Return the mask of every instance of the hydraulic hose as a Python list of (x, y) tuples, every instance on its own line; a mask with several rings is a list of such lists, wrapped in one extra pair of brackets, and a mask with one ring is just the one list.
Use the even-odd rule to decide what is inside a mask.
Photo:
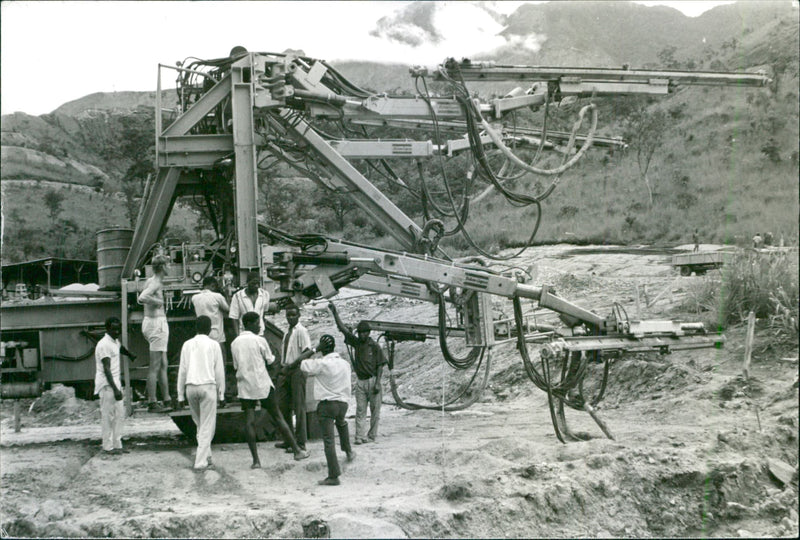
[[(484, 348), (480, 355), (480, 359), (470, 380), (461, 392), (456, 396), (444, 404), (434, 405), (424, 405), (404, 401), (400, 396), (398, 391), (397, 384), (392, 371), (390, 371), (390, 384), (393, 397), (397, 405), (402, 408), (409, 410), (442, 410), (450, 412), (466, 409), (475, 403), (482, 395), (487, 385), (491, 364), (491, 352)], [(472, 385), (479, 371), (485, 354), (486, 360), (486, 364), (484, 370), (484, 375), (479, 388), (465, 401), (454, 406), (455, 402), (465, 395)]]
[(501, 137), (493, 127), (484, 119), (480, 118), (481, 125), (494, 143), (512, 163), (525, 170), (532, 173), (547, 176), (560, 174), (575, 165), (592, 145), (598, 122), (597, 107), (593, 104), (589, 104), (581, 109), (570, 139), (571, 144), (574, 144), (575, 133), (580, 125), (587, 110), (592, 110), (592, 123), (588, 134), (583, 144), (577, 153), (570, 160), (558, 167), (553, 169), (543, 169), (529, 165), (520, 159), (506, 146)]

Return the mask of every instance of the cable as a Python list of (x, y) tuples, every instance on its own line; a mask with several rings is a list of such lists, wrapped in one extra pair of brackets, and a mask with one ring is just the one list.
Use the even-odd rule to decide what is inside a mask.
[[(396, 381), (394, 377), (393, 371), (389, 371), (390, 377), (390, 383), (392, 394), (396, 404), (400, 407), (409, 410), (441, 410), (451, 412), (465, 409), (472, 405), (480, 399), (487, 385), (491, 364), (491, 354), (488, 350), (484, 348), (486, 360), (483, 379), (478, 389), (465, 401), (459, 404), (455, 405), (456, 402), (464, 396), (473, 384), (480, 369), (484, 356), (483, 352), (480, 356), (480, 359), (471, 378), (465, 386), (456, 396), (451, 399), (435, 405), (426, 405), (409, 402), (404, 401), (399, 394)], [(393, 348), (391, 348), (390, 353), (393, 359)]]
[(452, 367), (458, 370), (464, 370), (470, 368), (482, 355), (482, 349), (473, 347), (467, 355), (461, 358), (454, 357), (450, 351), (446, 339), (448, 326), (447, 321), (446, 305), (443, 293), (437, 290), (434, 290), (438, 297), (438, 338), (441, 351), (446, 362)]

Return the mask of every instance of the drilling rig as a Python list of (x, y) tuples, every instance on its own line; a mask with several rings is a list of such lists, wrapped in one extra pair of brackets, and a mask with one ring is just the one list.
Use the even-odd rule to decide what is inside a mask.
[[(532, 245), (541, 217), (541, 203), (555, 190), (562, 175), (582, 159), (593, 145), (622, 149), (624, 140), (598, 135), (598, 108), (592, 100), (606, 96), (662, 96), (688, 85), (759, 87), (770, 81), (763, 73), (731, 73), (658, 70), (517, 66), (449, 59), (437, 67), (410, 67), (418, 91), (413, 95), (378, 94), (358, 87), (327, 62), (298, 54), (254, 52), (236, 46), (227, 57), (159, 65), (156, 98), (156, 176), (147, 183), (137, 224), (121, 269), (116, 303), (123, 322), (123, 345), (142, 351), (140, 328), (143, 313), (134, 301), (151, 269), (148, 262), (157, 252), (170, 256), (169, 276), (165, 281), (166, 309), (171, 328), (192, 320), (189, 299), (206, 275), (216, 275), (229, 292), (244, 284), (248, 271), (256, 270), (277, 309), (337, 295), (342, 286), (430, 302), (438, 306), (439, 324), (429, 326), (391, 321), (370, 321), (371, 328), (383, 334), (392, 355), (397, 341), (438, 338), (444, 360), (456, 370), (484, 369), (483, 385), (487, 383), (491, 351), (497, 344), (491, 299), (511, 303), (515, 340), (528, 378), (547, 394), (555, 433), (562, 442), (578, 438), (566, 425), (565, 407), (588, 412), (608, 437), (613, 436), (595, 409), (603, 395), (583, 396), (583, 384), (590, 362), (606, 362), (602, 388), (608, 375), (608, 359), (630, 352), (654, 352), (720, 346), (724, 337), (707, 333), (701, 323), (632, 320), (616, 305), (604, 316), (579, 306), (558, 295), (554, 288), (490, 266), (490, 255), (468, 240), (482, 256), (453, 259), (439, 243), (450, 235), (465, 234), (470, 200), (495, 190), (512, 204), (529, 206), (535, 213), (528, 245)], [(349, 199), (396, 243), (396, 249), (377, 248), (319, 234), (292, 234), (259, 221), (259, 171), (279, 161), (333, 193)], [(391, 167), (388, 160), (446, 160), (466, 155), (467, 166), (456, 197), (445, 178), (449, 208), (435, 204), (422, 175), (418, 196), (425, 211), (420, 223), (411, 218), (352, 163), (358, 159), (408, 190), (408, 185)], [(200, 203), (216, 237), (210, 244), (165, 245), (162, 237), (174, 202), (187, 196)], [(516, 125), (516, 115), (548, 111), (581, 100), (571, 132)], [(544, 332), (525, 323), (523, 301), (560, 314), (566, 328)], [(507, 180), (525, 174), (549, 180), (549, 186), (536, 193), (512, 191)], [(177, 109), (162, 110), (162, 72), (177, 73)], [(482, 98), (468, 84), (486, 82), (520, 84), (499, 97)], [(458, 358), (448, 347), (448, 337), (461, 339), (468, 353)], [(542, 152), (558, 152), (560, 162), (549, 166), (537, 161)], [(170, 345), (170, 357), (176, 356), (186, 332), (177, 332)], [(185, 413), (171, 413), (182, 431), (192, 430)], [(417, 136), (400, 138), (378, 137), (387, 129)], [(537, 154), (534, 160), (522, 158), (521, 147)], [(273, 345), (281, 331), (268, 324)], [(436, 407), (455, 408), (466, 404), (450, 402)], [(428, 82), (445, 91), (429, 92)]]

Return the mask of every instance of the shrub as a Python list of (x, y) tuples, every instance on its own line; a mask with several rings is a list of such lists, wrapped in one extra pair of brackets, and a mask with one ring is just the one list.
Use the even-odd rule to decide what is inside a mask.
[(777, 143), (774, 138), (770, 138), (761, 148), (761, 152), (773, 163), (780, 163), (781, 159), (780, 154), (780, 149)]
[(684, 306), (697, 312), (706, 311), (716, 312), (717, 322), (721, 328), (742, 322), (752, 310), (758, 318), (766, 321), (775, 334), (797, 345), (798, 339), (798, 264), (795, 254), (777, 253), (765, 253), (749, 250), (736, 253), (723, 269), (723, 278), (721, 282), (710, 276), (691, 288)]

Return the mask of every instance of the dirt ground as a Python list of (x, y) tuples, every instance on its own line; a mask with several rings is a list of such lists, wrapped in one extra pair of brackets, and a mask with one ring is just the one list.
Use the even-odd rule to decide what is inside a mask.
[[(561, 444), (553, 433), (546, 396), (527, 379), (513, 344), (495, 346), (488, 388), (475, 405), (460, 412), (410, 411), (395, 407), (386, 381), (380, 435), (376, 443), (356, 446), (357, 460), (344, 464), (341, 487), (320, 487), (315, 482), (327, 475), (321, 440), (308, 441), (311, 459), (297, 462), (267, 441), (259, 444), (263, 469), (252, 471), (246, 443), (213, 445), (215, 468), (199, 474), (191, 471), (193, 446), (166, 416), (138, 414), (128, 419), (123, 442), (132, 453), (110, 458), (101, 457), (96, 402), (61, 403), (60, 415), (27, 401), (20, 433), (14, 433), (10, 402), (3, 402), (0, 438), (0, 523), (3, 536), (54, 537), (316, 537), (327, 528), (331, 537), (369, 538), (428, 537), (796, 537), (798, 533), (798, 412), (797, 363), (797, 351), (778, 344), (765, 328), (758, 328), (750, 379), (741, 377), (745, 327), (728, 328), (724, 348), (675, 352), (667, 356), (637, 354), (614, 361), (605, 398), (597, 408), (616, 439), (605, 438), (588, 414), (567, 410), (571, 429), (591, 433), (591, 440)], [(698, 277), (679, 277), (669, 265), (669, 253), (650, 250), (550, 246), (529, 251), (520, 266), (530, 269), (534, 283), (552, 283), (561, 295), (605, 315), (614, 301), (621, 303), (632, 318), (693, 318), (680, 308)], [(399, 343), (394, 373), (404, 400), (432, 404), (457, 392), (468, 375), (444, 368), (436, 343)], [(367, 295), (335, 300), (345, 320), (353, 324), (362, 318), (435, 323), (433, 307), (411, 300)], [(335, 329), (323, 302), (304, 307), (303, 318), (314, 338)], [(498, 301), (495, 310), (511, 317), (511, 304)], [(541, 322), (557, 323), (555, 317), (534, 312)]]

